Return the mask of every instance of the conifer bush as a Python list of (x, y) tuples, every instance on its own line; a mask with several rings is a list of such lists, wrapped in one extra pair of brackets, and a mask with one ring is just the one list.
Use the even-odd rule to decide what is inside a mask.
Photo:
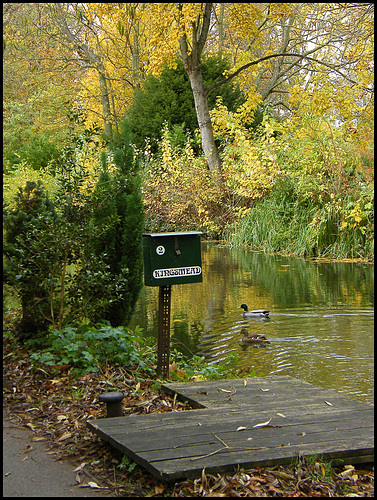
[(54, 228), (58, 222), (58, 217), (52, 203), (42, 185), (41, 181), (35, 182), (27, 181), (25, 186), (20, 188), (16, 196), (15, 207), (4, 210), (4, 223), (5, 237), (3, 251), (5, 257), (4, 268), (4, 282), (16, 289), (22, 306), (22, 316), (17, 325), (17, 331), (21, 338), (26, 339), (47, 328), (48, 322), (47, 318), (51, 315), (54, 304), (48, 304), (49, 288), (54, 287), (52, 270), (62, 257), (54, 239)]
[(144, 214), (141, 196), (137, 161), (133, 159), (128, 126), (123, 122), (121, 132), (114, 142), (108, 145), (108, 151), (99, 162), (99, 148), (93, 147), (95, 130), (91, 128), (71, 138), (71, 142), (64, 147), (58, 162), (53, 165), (55, 187), (50, 197), (40, 181), (36, 182), (28, 181), (25, 187), (20, 188), (16, 201), (7, 197), (4, 222), (5, 281), (21, 300), (23, 314), (19, 327), (20, 337), (25, 340), (47, 330), (49, 326), (61, 330), (67, 323), (109, 321), (112, 326), (126, 325), (129, 321), (142, 284), (142, 254), (141, 243), (144, 224)]

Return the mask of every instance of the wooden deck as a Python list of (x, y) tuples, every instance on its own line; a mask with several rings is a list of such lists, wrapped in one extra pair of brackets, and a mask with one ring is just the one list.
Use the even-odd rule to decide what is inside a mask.
[(160, 479), (173, 480), (200, 475), (203, 468), (212, 473), (233, 470), (238, 466), (242, 468), (290, 463), (298, 455), (319, 455), (333, 463), (354, 464), (374, 461), (374, 407), (340, 395), (333, 391), (325, 390), (287, 376), (273, 376), (269, 377), (188, 383), (170, 383), (162, 386), (165, 391), (184, 401), (188, 401), (200, 409), (189, 411), (178, 411), (92, 420), (87, 421), (88, 427), (102, 438)]

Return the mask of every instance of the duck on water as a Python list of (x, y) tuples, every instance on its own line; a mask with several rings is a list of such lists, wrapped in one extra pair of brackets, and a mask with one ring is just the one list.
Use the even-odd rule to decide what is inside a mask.
[(269, 317), (269, 311), (267, 310), (254, 310), (250, 311), (248, 310), (248, 306), (245, 304), (241, 304), (240, 308), (241, 307), (244, 311), (243, 312), (243, 317), (247, 318), (248, 317)]
[(250, 335), (248, 329), (244, 328), (242, 328), (240, 333), (243, 335), (241, 341), (242, 343), (249, 344), (256, 344), (263, 345), (268, 344), (270, 343), (264, 335), (258, 334)]

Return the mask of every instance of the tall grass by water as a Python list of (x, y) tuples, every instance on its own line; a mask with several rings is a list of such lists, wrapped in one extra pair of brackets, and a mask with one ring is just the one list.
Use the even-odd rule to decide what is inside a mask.
[(256, 204), (246, 216), (236, 225), (229, 226), (224, 234), (224, 239), (233, 245), (240, 246), (246, 246), (256, 251), (271, 252), (280, 252), (302, 257), (309, 256), (333, 258), (337, 259), (358, 258), (368, 260), (374, 260), (373, 216), (366, 216), (356, 224), (346, 226), (344, 221), (348, 221), (344, 215), (349, 208), (350, 200), (344, 200), (340, 205), (339, 201), (332, 203), (327, 203), (322, 206), (308, 203), (304, 204), (285, 198), (269, 197)]

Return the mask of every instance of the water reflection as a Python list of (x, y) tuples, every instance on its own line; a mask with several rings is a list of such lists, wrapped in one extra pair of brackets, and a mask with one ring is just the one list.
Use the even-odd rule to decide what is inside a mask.
[[(328, 387), (366, 402), (373, 402), (374, 302), (374, 266), (362, 263), (316, 262), (274, 255), (260, 254), (238, 249), (232, 249), (207, 242), (202, 242), (203, 283), (172, 286), (171, 335), (171, 346), (187, 354), (202, 354), (211, 362), (221, 362), (231, 352), (238, 353), (240, 367), (254, 371), (259, 375), (279, 374), (289, 375), (323, 387)], [(157, 337), (158, 287), (144, 287), (133, 317), (130, 326), (140, 325), (144, 330), (145, 335)], [(240, 344), (240, 329), (248, 327), (250, 333), (263, 334), (272, 342), (264, 348), (256, 348), (252, 345), (244, 346)], [(243, 318), (240, 303), (246, 303), (250, 309), (270, 309), (270, 318)]]

